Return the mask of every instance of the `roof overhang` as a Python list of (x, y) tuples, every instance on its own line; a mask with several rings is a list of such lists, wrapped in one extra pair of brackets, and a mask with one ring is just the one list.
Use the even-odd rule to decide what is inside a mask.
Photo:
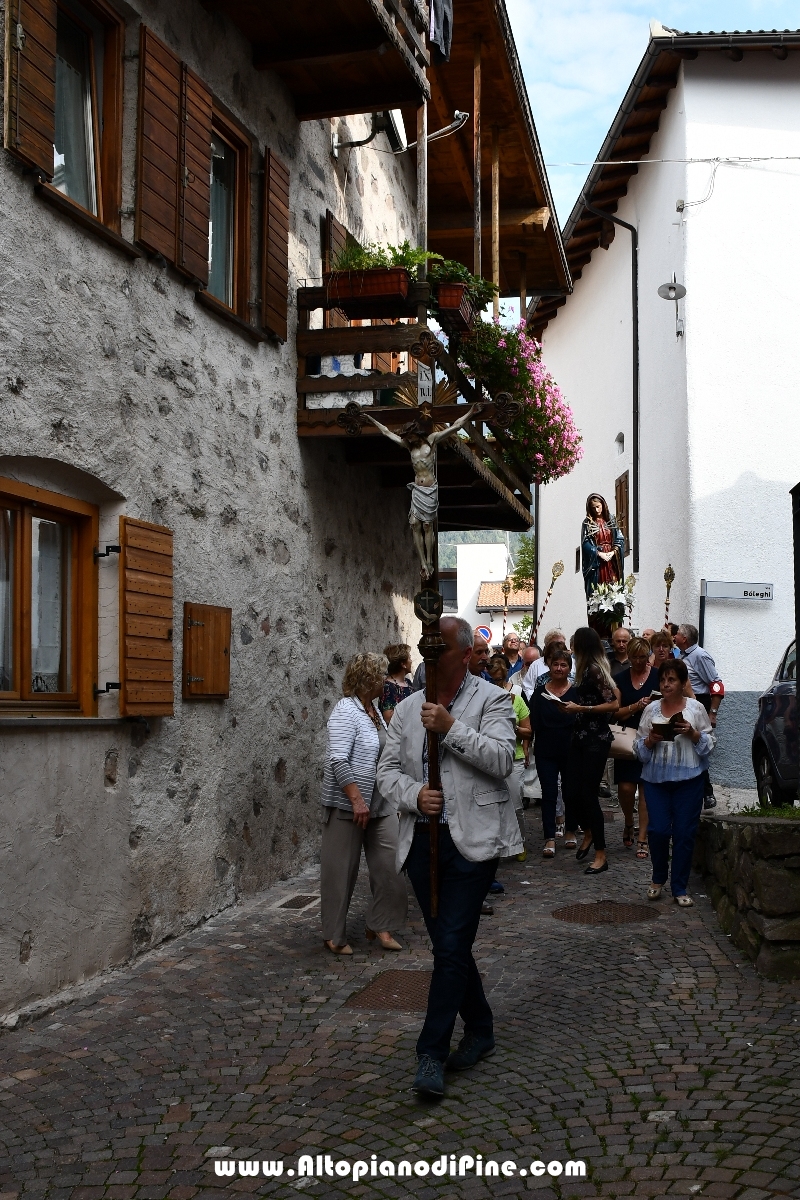
[[(500, 263), (501, 295), (519, 295), (521, 278), (520, 255), (525, 254), (527, 292), (555, 290), (562, 295), (570, 290), (570, 276), (540, 146), (504, 0), (458, 0), (455, 8), (450, 62), (431, 65), (428, 73), (430, 85), (429, 132), (450, 124), (456, 109), (470, 113), (471, 118), (460, 132), (430, 143), (428, 157), (429, 193), (429, 248), (473, 268), (473, 155), (474, 115), (473, 78), (476, 39), (480, 39), (482, 84), (481, 131), (482, 275), (492, 277), (491, 204), (492, 139), (494, 127), (499, 135)], [(405, 114), (410, 129), (411, 112)]]
[(226, 15), (252, 44), (254, 67), (275, 72), (285, 83), (294, 100), (297, 117), (306, 120), (386, 110), (419, 103), (430, 94), (425, 72), (429, 57), (425, 39), (429, 18), (427, 5), (416, 0), (291, 0), (287, 3), (259, 3), (255, 0), (203, 0), (206, 7)]
[[(633, 175), (639, 171), (637, 163), (647, 156), (653, 135), (657, 132), (661, 115), (667, 105), (670, 91), (675, 87), (682, 61), (695, 59), (702, 53), (724, 55), (734, 61), (740, 61), (746, 53), (762, 53), (784, 60), (790, 52), (800, 50), (800, 31), (769, 31), (721, 33), (687, 33), (671, 30), (654, 21), (651, 25), (651, 40), (564, 228), (563, 235), (569, 267), (573, 280), (577, 280), (597, 248), (608, 245), (614, 236), (614, 225), (586, 209), (587, 203), (609, 213), (615, 213)], [(565, 297), (534, 295), (528, 309), (529, 326), (538, 339), (565, 301)]]

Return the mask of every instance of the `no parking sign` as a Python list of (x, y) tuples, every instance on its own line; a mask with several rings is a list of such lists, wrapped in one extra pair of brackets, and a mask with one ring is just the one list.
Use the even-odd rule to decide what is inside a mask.
[(487, 642), (491, 642), (491, 631), (488, 627), (484, 626), (479, 626), (475, 628), (475, 632), (484, 638)]

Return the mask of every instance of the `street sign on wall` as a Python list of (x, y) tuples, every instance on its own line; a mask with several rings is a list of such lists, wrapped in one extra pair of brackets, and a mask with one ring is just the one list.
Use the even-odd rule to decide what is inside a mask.
[(773, 583), (730, 582), (703, 580), (701, 584), (701, 594), (710, 599), (738, 599), (773, 600)]

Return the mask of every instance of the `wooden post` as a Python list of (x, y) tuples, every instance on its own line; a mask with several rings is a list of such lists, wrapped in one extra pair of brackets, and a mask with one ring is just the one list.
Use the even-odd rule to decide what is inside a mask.
[[(492, 280), (499, 290), (500, 283), (500, 249), (499, 216), (500, 159), (499, 155), (500, 133), (498, 126), (492, 126), (492, 207), (491, 228), (492, 250)], [(493, 302), (493, 313), (495, 317), (499, 316), (499, 291), (494, 293)]]
[(481, 223), (482, 219), (481, 204), (481, 40), (479, 35), (475, 37), (474, 48), (473, 91), (473, 216), (474, 258), (473, 271), (475, 275), (482, 276), (482, 246), (481, 242), (482, 232)]
[(527, 302), (527, 254), (521, 251), (519, 255), (520, 261), (519, 299), (520, 307), (520, 321), (526, 320)]
[[(417, 167), (417, 210), (418, 228), (417, 243), (420, 249), (427, 249), (428, 241), (428, 202), (427, 103), (425, 100), (417, 109), (417, 145), (416, 149)], [(427, 324), (427, 304), (420, 304), (418, 308), (417, 319), (420, 324)], [(418, 279), (425, 280), (427, 276), (427, 263), (421, 265), (418, 271)]]

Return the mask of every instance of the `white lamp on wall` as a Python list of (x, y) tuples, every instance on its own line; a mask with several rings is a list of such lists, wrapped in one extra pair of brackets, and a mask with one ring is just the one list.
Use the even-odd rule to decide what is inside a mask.
[(658, 296), (675, 303), (676, 331), (676, 338), (682, 337), (684, 333), (684, 321), (678, 317), (678, 301), (684, 298), (686, 294), (686, 288), (677, 282), (674, 272), (672, 281), (659, 286), (658, 291)]

